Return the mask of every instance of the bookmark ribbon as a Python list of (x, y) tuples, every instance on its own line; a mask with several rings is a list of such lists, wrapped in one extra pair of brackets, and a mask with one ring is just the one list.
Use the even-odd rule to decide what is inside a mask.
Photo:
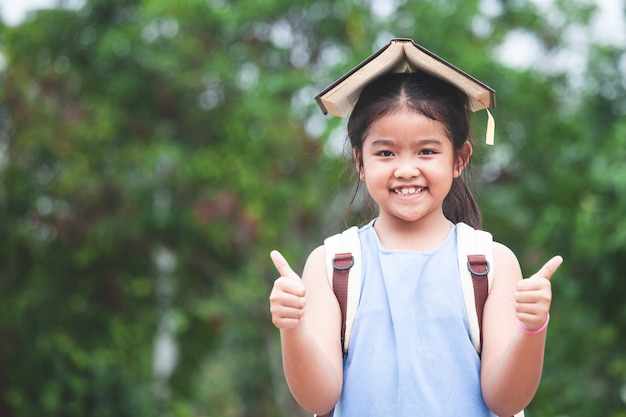
[(495, 127), (495, 121), (488, 109), (486, 109), (488, 117), (486, 131), (486, 138), (485, 140), (487, 145), (494, 145)]

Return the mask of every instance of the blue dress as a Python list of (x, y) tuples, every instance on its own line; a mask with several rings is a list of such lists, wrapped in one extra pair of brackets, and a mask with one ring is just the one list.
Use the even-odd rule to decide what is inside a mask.
[(453, 416), (476, 417), (496, 416), (486, 408), (480, 388), (480, 359), (471, 342), (462, 293), (457, 258), (456, 227), (452, 226), (444, 242), (430, 252), (392, 251), (383, 248), (373, 227), (373, 222), (359, 230), (363, 254), (361, 298), (350, 342), (350, 349), (344, 361), (344, 384), (342, 394), (334, 412), (333, 417), (393, 416), (398, 417), (448, 417)]

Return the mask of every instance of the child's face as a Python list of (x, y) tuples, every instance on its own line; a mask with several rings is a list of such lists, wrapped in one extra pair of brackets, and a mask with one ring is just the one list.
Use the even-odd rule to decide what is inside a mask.
[[(408, 222), (433, 219), (437, 216), (443, 217), (443, 201), (451, 188), (453, 179), (459, 176), (465, 164), (455, 154), (451, 140), (447, 137), (443, 124), (414, 111), (405, 110), (381, 118), (372, 124), (363, 142), (362, 153), (362, 166), (357, 165), (361, 180), (365, 182), (369, 193), (379, 206), (381, 220), (388, 216)], [(466, 142), (468, 159), (471, 152), (470, 142)], [(358, 154), (354, 159), (359, 161)]]

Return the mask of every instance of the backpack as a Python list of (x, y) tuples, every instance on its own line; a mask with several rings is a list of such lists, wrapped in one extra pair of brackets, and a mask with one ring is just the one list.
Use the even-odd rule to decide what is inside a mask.
[[(491, 234), (485, 231), (477, 230), (462, 222), (456, 225), (457, 233), (458, 260), (464, 301), (467, 314), (471, 341), (476, 351), (480, 356), (482, 343), (482, 331), (481, 327), (483, 310), (484, 305), (493, 281), (493, 239)], [(354, 226), (342, 232), (324, 240), (326, 256), (327, 275), (334, 292), (338, 300), (342, 316), (341, 340), (344, 356), (348, 352), (351, 334), (359, 303), (361, 287), (361, 247), (358, 235), (358, 227)], [(524, 417), (523, 410), (514, 417)]]

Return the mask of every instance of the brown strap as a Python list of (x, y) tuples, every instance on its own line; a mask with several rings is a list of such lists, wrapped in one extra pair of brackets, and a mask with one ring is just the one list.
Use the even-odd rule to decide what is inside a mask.
[(483, 309), (489, 292), (488, 281), (488, 275), (490, 267), (485, 255), (468, 255), (468, 269), (472, 277), (475, 303), (478, 320), (480, 335), (480, 342), (482, 347), (483, 338), (482, 327)]
[(348, 282), (350, 269), (354, 264), (354, 259), (351, 253), (340, 253), (335, 255), (333, 262), (333, 289), (339, 304), (342, 318), (341, 333), (341, 339), (342, 349), (343, 351), (346, 329), (346, 320), (348, 297)]

